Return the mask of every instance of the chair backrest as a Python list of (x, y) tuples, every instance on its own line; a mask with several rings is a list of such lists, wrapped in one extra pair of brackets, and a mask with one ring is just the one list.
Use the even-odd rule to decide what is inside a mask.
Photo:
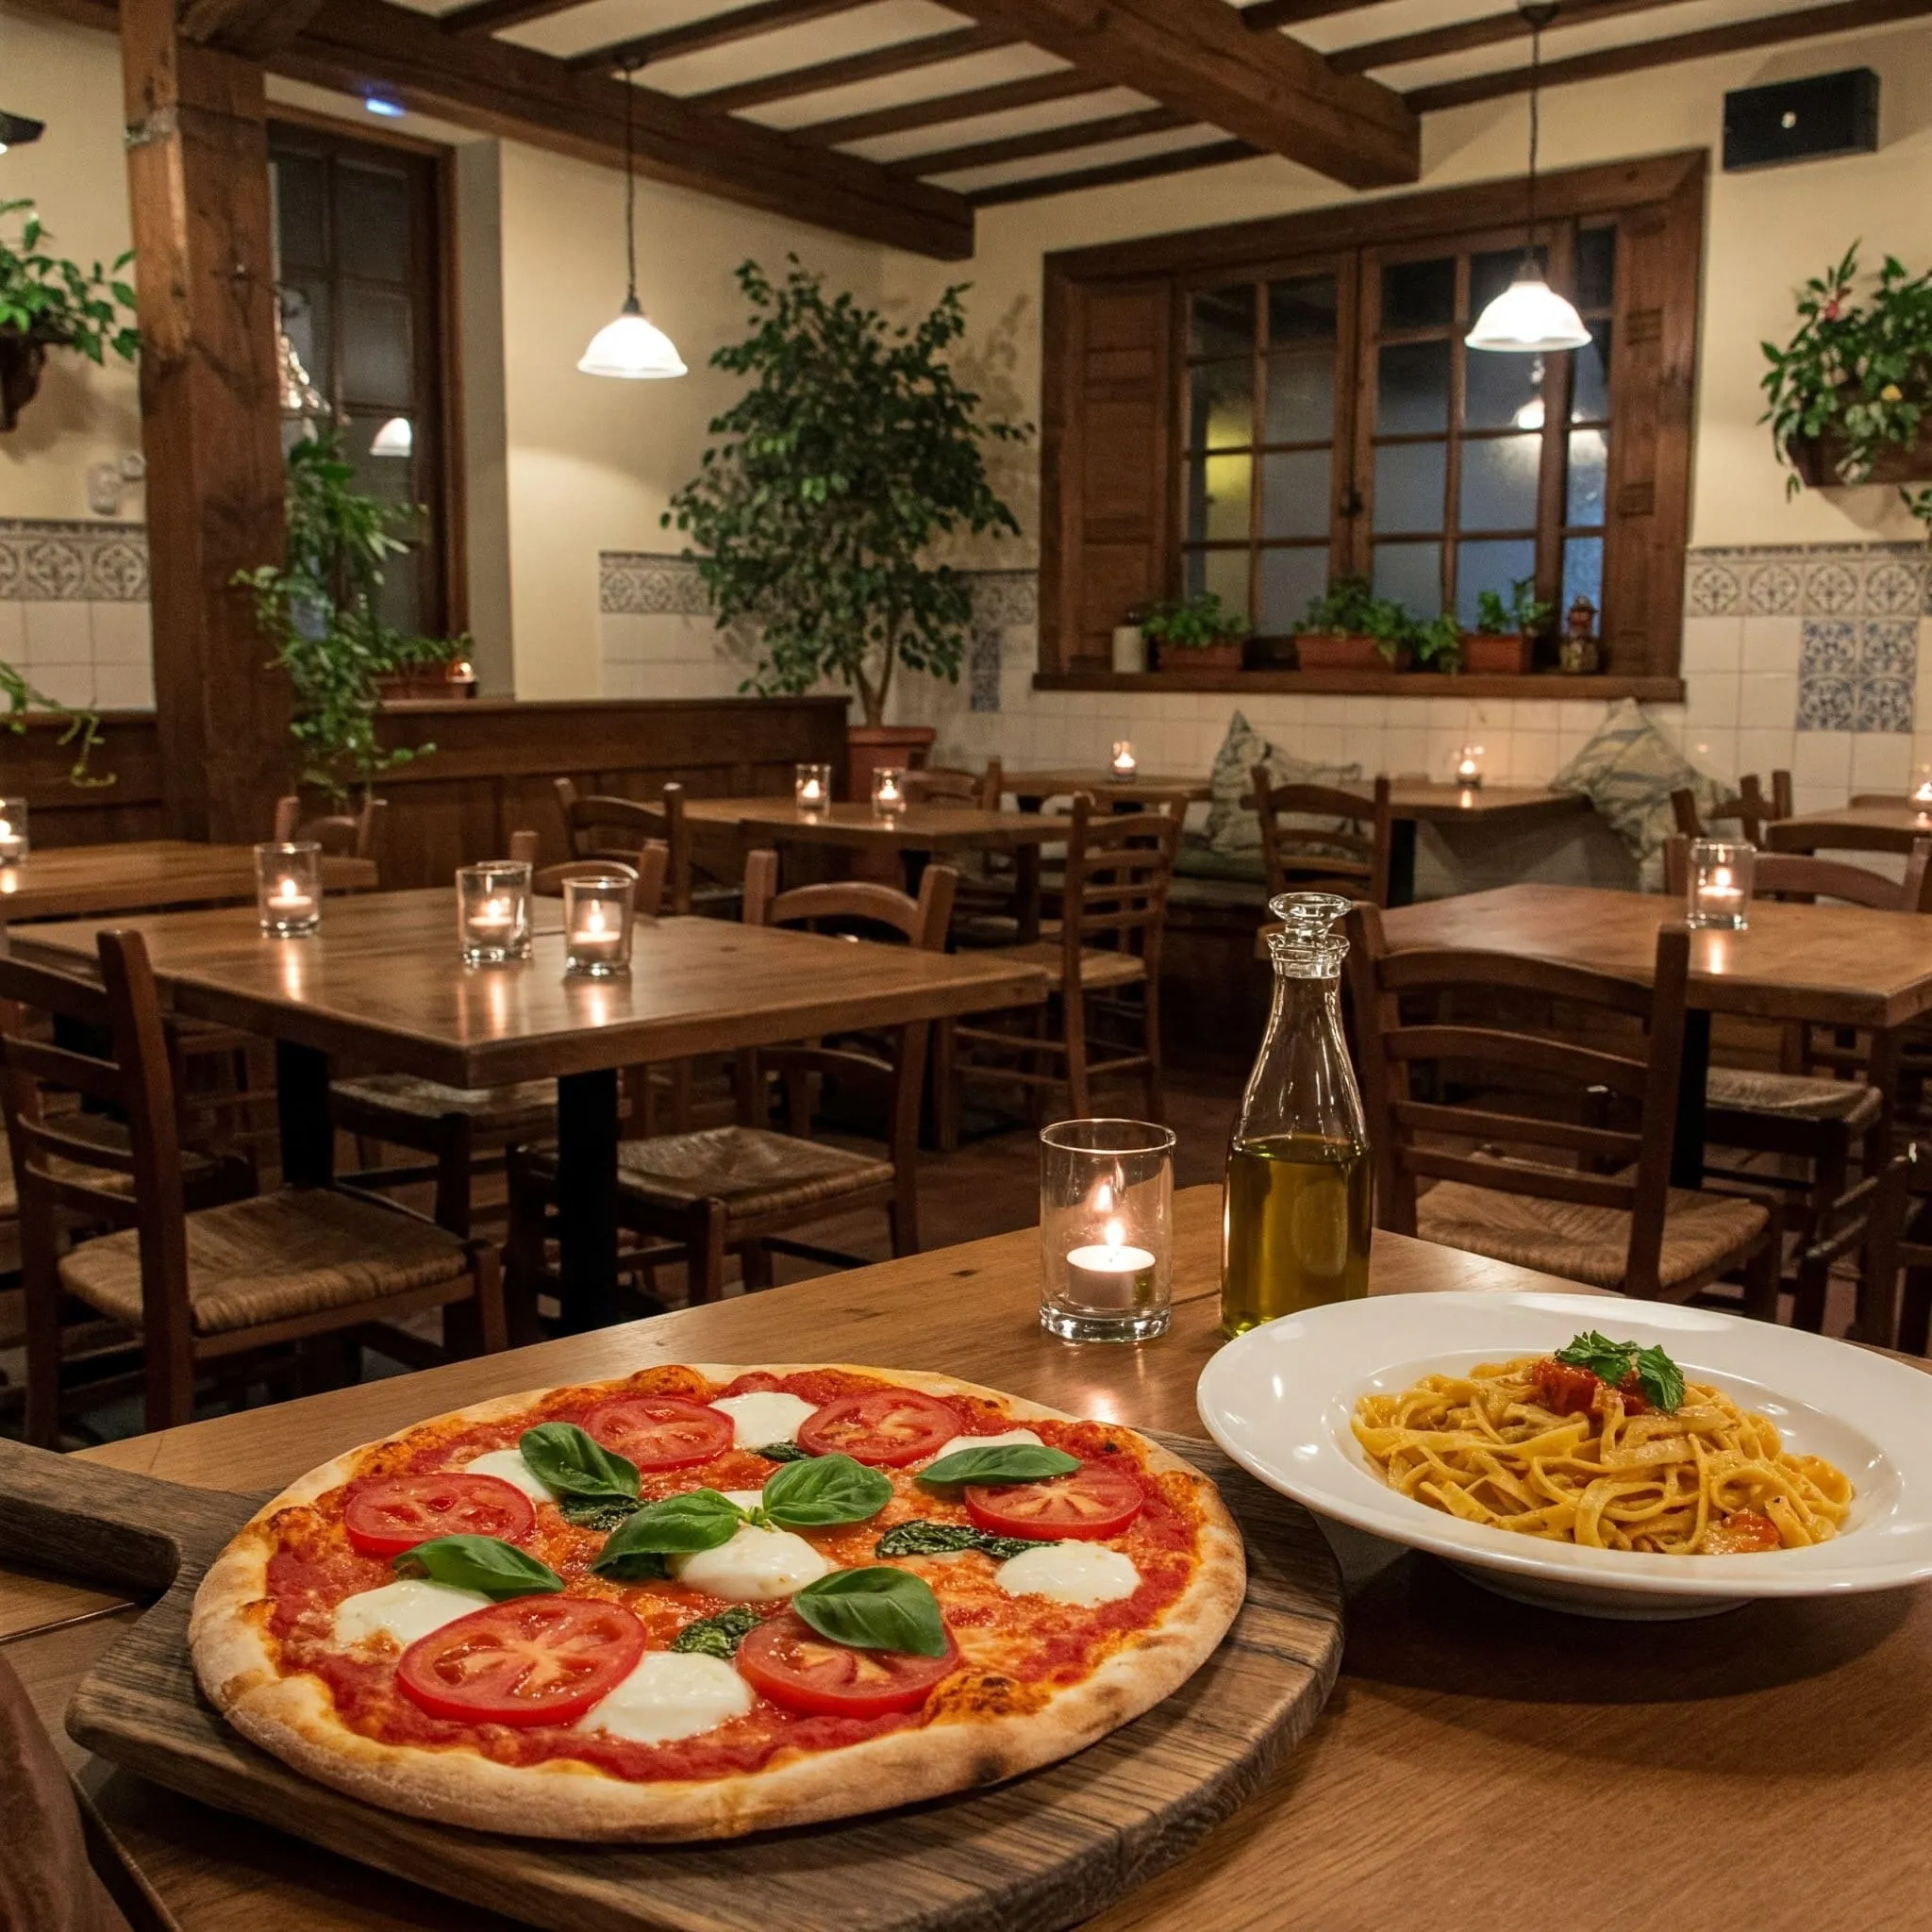
[(744, 875), (741, 918), (744, 924), (823, 930), (829, 926), (842, 932), (855, 924), (896, 933), (918, 949), (943, 952), (958, 874), (951, 866), (933, 864), (924, 868), (917, 899), (886, 884), (859, 881), (814, 884), (778, 891), (779, 855), (769, 848), (748, 853)]
[[(1900, 881), (1846, 862), (1795, 854), (1762, 852), (1754, 860), (1754, 896), (1806, 903), (1824, 899), (1878, 909), (1916, 912), (1932, 912), (1932, 837), (1916, 839)], [(1679, 836), (1664, 841), (1665, 891), (1681, 899), (1688, 894), (1690, 880), (1689, 839)]]
[(312, 841), (318, 844), (326, 856), (376, 859), (388, 808), (387, 800), (370, 797), (357, 814), (329, 814), (301, 822), (299, 796), (287, 795), (277, 798), (273, 833), (276, 842)]
[(996, 811), (1000, 807), (1004, 787), (1002, 760), (991, 759), (982, 774), (961, 768), (929, 767), (907, 772), (904, 790), (908, 802), (920, 804), (955, 805)]
[(1333, 787), (1301, 783), (1274, 784), (1266, 765), (1257, 765), (1251, 774), (1270, 896), (1294, 891), (1328, 891), (1386, 906), (1389, 895), (1392, 829), (1390, 778), (1378, 775), (1370, 796)]
[(1150, 990), (1158, 984), (1170, 887), (1182, 829), (1182, 811), (1167, 808), (1114, 814), (1084, 791), (1075, 795), (1068, 826), (1062, 906), (1063, 985), (1069, 1001), (1078, 998), (1080, 952), (1091, 947), (1138, 952), (1146, 961), (1146, 983)]
[[(1659, 929), (1652, 988), (1582, 969), (1479, 950), (1389, 950), (1378, 909), (1357, 902), (1347, 916), (1348, 972), (1369, 1128), (1377, 1164), (1377, 1224), (1414, 1235), (1418, 1179), (1460, 1181), (1489, 1190), (1627, 1211), (1633, 1218), (1623, 1289), (1637, 1295), (1657, 1292), (1682, 1058), (1690, 934), (1679, 924)], [(1540, 1010), (1555, 1001), (1578, 1020), (1593, 1020), (1589, 1045), (1556, 1035)], [(1499, 995), (1523, 994), (1540, 1011), (1533, 1024), (1498, 1014)], [(1462, 1151), (1472, 1141), (1512, 1158)], [(1464, 1103), (1443, 1096), (1463, 1090), (1475, 1095)], [(1418, 1068), (1438, 1076), (1418, 1082)]]
[(1915, 843), (1925, 835), (1923, 830), (1902, 824), (1895, 826), (1797, 821), (1771, 824), (1766, 828), (1765, 842), (1770, 850), (1786, 853), (1813, 854), (1822, 851), (1878, 852), (1909, 855)]
[(560, 899), (566, 880), (616, 876), (631, 878), (635, 883), (633, 908), (639, 917), (655, 917), (660, 915), (669, 861), (669, 847), (661, 841), (649, 841), (627, 859), (605, 858), (574, 858), (545, 867), (536, 867), (541, 835), (527, 827), (511, 833), (509, 858), (533, 866), (531, 889), (535, 895)]
[(569, 777), (556, 777), (553, 782), (564, 824), (567, 846), (576, 858), (615, 859), (634, 864), (643, 845), (656, 840), (667, 846), (669, 911), (679, 916), (691, 912), (693, 864), (683, 784), (667, 780), (656, 804), (606, 794), (581, 794)]
[(1747, 841), (1761, 845), (1768, 825), (1793, 814), (1792, 776), (1789, 770), (1773, 770), (1771, 793), (1768, 798), (1757, 774), (1748, 774), (1740, 778), (1738, 794), (1718, 803), (1707, 824), (1701, 815), (1695, 795), (1689, 788), (1673, 791), (1671, 797), (1674, 816), (1679, 834), (1691, 840), (1710, 836), (1709, 824), (1730, 822), (1739, 824)]

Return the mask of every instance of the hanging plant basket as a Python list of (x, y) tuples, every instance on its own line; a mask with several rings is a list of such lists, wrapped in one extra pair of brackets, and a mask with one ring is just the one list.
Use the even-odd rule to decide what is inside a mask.
[(0, 433), (15, 429), (22, 410), (32, 401), (40, 389), (48, 345), (36, 336), (21, 334), (16, 328), (0, 326)]
[[(1860, 485), (1890, 486), (1932, 482), (1932, 411), (1921, 423), (1917, 438), (1912, 443), (1890, 445), (1877, 453)], [(1840, 471), (1848, 450), (1844, 440), (1828, 430), (1815, 438), (1793, 435), (1786, 443), (1786, 453), (1795, 474), (1811, 489), (1847, 487)]]

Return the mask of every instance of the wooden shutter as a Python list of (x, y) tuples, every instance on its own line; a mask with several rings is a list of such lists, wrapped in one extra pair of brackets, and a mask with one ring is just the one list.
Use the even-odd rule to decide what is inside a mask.
[(1109, 664), (1110, 632), (1135, 606), (1169, 594), (1173, 553), (1172, 372), (1174, 298), (1170, 281), (1079, 284), (1054, 277), (1048, 282), (1044, 317), (1041, 609), (1041, 669), (1047, 672)]

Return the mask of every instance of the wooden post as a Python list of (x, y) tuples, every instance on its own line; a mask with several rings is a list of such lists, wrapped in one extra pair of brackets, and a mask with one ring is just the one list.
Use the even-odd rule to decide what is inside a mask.
[(141, 391), (147, 483), (157, 712), (166, 818), (173, 836), (246, 841), (266, 838), (289, 766), (288, 693), (234, 573), (280, 559), (284, 539), (275, 312), (262, 68), (250, 60), (180, 37), (174, 0), (124, 0), (121, 12), (131, 209), (142, 346)]

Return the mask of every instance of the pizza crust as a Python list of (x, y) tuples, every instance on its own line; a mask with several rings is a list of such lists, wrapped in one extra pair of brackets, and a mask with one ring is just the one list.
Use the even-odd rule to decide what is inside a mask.
[[(195, 1673), (204, 1691), (241, 1734), (310, 1777), (373, 1804), (429, 1820), (520, 1836), (588, 1840), (664, 1841), (724, 1838), (883, 1810), (1003, 1780), (1074, 1754), (1166, 1699), (1207, 1661), (1239, 1611), (1245, 1593), (1245, 1561), (1240, 1536), (1211, 1480), (1147, 1438), (1134, 1434), (1149, 1470), (1184, 1480), (1200, 1512), (1199, 1561), (1184, 1591), (1157, 1624), (1110, 1656), (1085, 1680), (1057, 1692), (1041, 1709), (1022, 1715), (948, 1719), (753, 1772), (700, 1780), (628, 1782), (577, 1760), (506, 1766), (473, 1752), (387, 1743), (363, 1737), (339, 1722), (324, 1686), (310, 1674), (282, 1675), (258, 1620), (276, 1540), (270, 1525), (278, 1510), (311, 1502), (354, 1476), (371, 1443), (348, 1451), (291, 1484), (246, 1524), (206, 1574), (195, 1597), (190, 1633)], [(846, 1364), (765, 1365), (765, 1374), (840, 1368), (938, 1395), (964, 1394), (991, 1400), (1016, 1422), (1077, 1420), (1062, 1412), (946, 1375)], [(493, 1421), (520, 1413), (556, 1391), (539, 1389), (498, 1398), (429, 1420)], [(741, 1365), (683, 1364), (714, 1382), (754, 1372)]]

